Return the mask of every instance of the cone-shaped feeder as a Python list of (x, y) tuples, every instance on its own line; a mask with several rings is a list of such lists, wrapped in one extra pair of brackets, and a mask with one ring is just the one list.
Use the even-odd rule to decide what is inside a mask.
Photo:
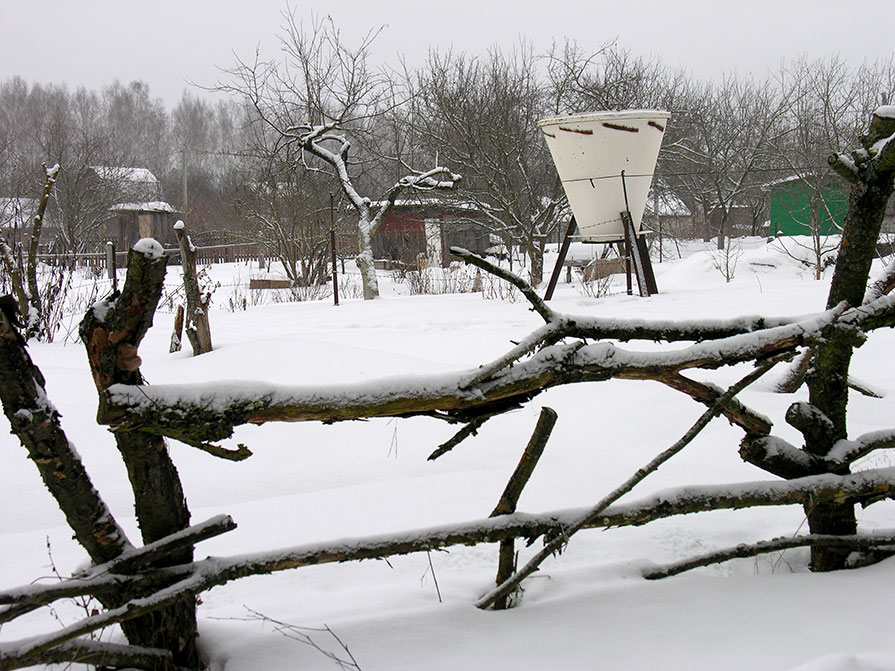
[(591, 242), (622, 241), (624, 234), (621, 212), (629, 210), (635, 231), (639, 232), (644, 209), (663, 136), (670, 114), (664, 111), (648, 110), (626, 110), (546, 118), (538, 122), (549, 148), (580, 232), (579, 238)]

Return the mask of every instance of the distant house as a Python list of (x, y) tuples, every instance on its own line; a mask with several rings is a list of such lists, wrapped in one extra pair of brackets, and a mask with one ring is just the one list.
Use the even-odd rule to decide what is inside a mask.
[[(19, 243), (26, 244), (30, 239), (34, 218), (37, 213), (40, 199), (27, 197), (0, 197), (0, 231), (8, 245), (14, 246)], [(42, 234), (42, 240), (51, 240), (56, 234), (52, 211), (48, 210), (44, 215)]]
[(450, 263), (449, 249), (453, 246), (463, 247), (474, 252), (483, 253), (493, 244), (489, 232), (474, 220), (475, 211), (468, 206), (435, 199), (397, 201), (392, 208), (384, 217), (372, 241), (374, 257), (380, 261), (397, 262), (407, 265), (417, 265), (423, 262), (429, 265), (446, 266)]
[(642, 220), (643, 227), (652, 230), (657, 229), (655, 208), (658, 204), (658, 222), (663, 233), (670, 234), (682, 239), (695, 237), (703, 232), (696, 231), (694, 218), (688, 207), (678, 198), (670, 192), (665, 190), (661, 190), (656, 194), (650, 190)]
[(91, 169), (101, 181), (109, 185), (116, 193), (119, 200), (123, 202), (149, 202), (161, 200), (161, 188), (160, 183), (154, 174), (149, 170), (144, 168), (108, 166), (90, 166)]
[[(753, 229), (753, 208), (747, 205), (733, 204), (728, 207), (728, 214), (726, 235), (734, 237), (751, 234)], [(720, 208), (715, 208), (709, 215), (709, 222), (713, 231), (719, 230), (722, 222), (723, 214)]]
[[(796, 235), (810, 235), (812, 221), (817, 221), (821, 235), (837, 234), (844, 224), (849, 198), (849, 186), (836, 176), (831, 176), (818, 187), (794, 175), (768, 185), (770, 200), (771, 234)], [(882, 231), (890, 234), (895, 233), (895, 200), (890, 199), (884, 215)]]
[(848, 188), (841, 180), (833, 176), (818, 184), (811, 183), (798, 176), (793, 176), (771, 183), (768, 187), (770, 198), (770, 235), (809, 235), (815, 226), (821, 235), (828, 235), (837, 233), (843, 225), (848, 203)]

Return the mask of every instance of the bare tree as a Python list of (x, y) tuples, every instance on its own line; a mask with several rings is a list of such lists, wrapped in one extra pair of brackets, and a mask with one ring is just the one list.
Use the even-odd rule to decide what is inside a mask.
[(561, 45), (554, 45), (547, 56), (547, 75), (549, 82), (550, 107), (553, 113), (581, 113), (593, 111), (632, 108), (672, 109), (675, 95), (682, 85), (683, 73), (669, 71), (655, 58), (647, 59), (633, 55), (630, 51), (610, 42), (602, 45), (595, 51), (587, 51), (575, 42), (568, 40)]
[(356, 260), (361, 273), (365, 300), (375, 298), (379, 293), (373, 258), (371, 238), (403, 189), (427, 190), (452, 188), (460, 177), (442, 166), (425, 171), (410, 171), (383, 189), (376, 200), (361, 195), (356, 177), (359, 157), (354, 144), (368, 133), (372, 120), (384, 114), (388, 93), (387, 77), (371, 68), (368, 52), (379, 31), (370, 31), (356, 48), (346, 45), (331, 19), (311, 19), (308, 26), (296, 21), (294, 14), (286, 13), (286, 32), (280, 41), (285, 63), (262, 62), (256, 57), (253, 63), (240, 61), (231, 72), (233, 82), (219, 87), (243, 98), (254, 112), (253, 122), (266, 127), (275, 135), (278, 147), (289, 151), (308, 170), (326, 170), (334, 174), (340, 188), (357, 217), (357, 233), (360, 252)]
[(530, 46), (524, 44), (508, 54), (495, 50), (482, 59), (451, 53), (431, 53), (426, 64), (409, 83), (410, 109), (408, 119), (421, 146), (464, 175), (464, 183), (457, 195), (474, 213), (472, 219), (500, 238), (509, 247), (519, 245), (528, 257), (532, 284), (537, 285), (542, 280), (544, 244), (554, 232), (564, 214), (565, 197), (536, 122), (548, 111), (546, 92), (538, 81), (536, 60)]
[[(750, 79), (728, 75), (719, 86), (708, 84), (689, 84), (677, 101), (679, 108), (671, 110), (673, 120), (659, 159), (663, 182), (685, 203), (705, 228), (704, 235), (706, 240), (716, 233), (718, 250), (724, 250), (732, 209), (745, 201), (747, 195), (759, 189), (766, 176), (765, 169), (770, 166), (769, 143), (780, 137), (784, 131), (782, 120), (788, 108), (788, 97), (770, 82), (755, 82)], [(718, 223), (715, 231), (710, 223), (713, 212)]]
[(60, 290), (59, 286), (41, 287), (38, 280), (38, 251), (47, 208), (59, 171), (59, 165), (52, 168), (43, 167), (45, 179), (44, 187), (30, 223), (30, 237), (26, 262), (16, 256), (13, 250), (3, 237), (0, 237), (0, 261), (13, 290), (18, 304), (18, 311), (25, 316), (25, 339), (36, 337), (43, 340), (52, 341), (56, 325), (48, 318), (47, 301), (52, 302)]
[(300, 151), (293, 151), (294, 147), (280, 145), (278, 135), (265, 126), (254, 124), (248, 128), (244, 139), (246, 146), (241, 158), (240, 177), (231, 194), (231, 202), (238, 220), (243, 223), (246, 235), (262, 244), (268, 255), (279, 260), (287, 277), (297, 286), (310, 286), (324, 283), (328, 277), (330, 214), (330, 194), (340, 187), (331, 175), (303, 168)]
[(124, 85), (116, 81), (102, 90), (100, 96), (105, 131), (112, 146), (124, 162), (115, 165), (146, 168), (161, 180), (172, 168), (171, 154), (174, 150), (168, 114), (161, 99), (152, 97), (147, 83), (137, 80)]
[(100, 97), (82, 88), (70, 96), (65, 89), (51, 89), (43, 104), (44, 115), (35, 128), (41, 154), (61, 166), (53, 201), (53, 211), (57, 237), (65, 251), (79, 253), (100, 242), (105, 231), (105, 224), (112, 216), (111, 207), (117, 203), (130, 200), (128, 190), (133, 184), (129, 168), (134, 164), (132, 157), (119, 145), (114, 142), (106, 127), (107, 117), (103, 112)]
[(170, 132), (171, 161), (168, 171), (161, 175), (166, 200), (172, 203), (186, 217), (195, 240), (205, 236), (215, 239), (225, 230), (230, 231), (228, 225), (232, 220), (231, 195), (245, 184), (243, 164), (253, 160), (252, 155), (246, 155), (247, 135), (243, 132), (244, 111), (236, 101), (221, 101), (215, 106), (203, 99), (185, 93), (171, 113)]

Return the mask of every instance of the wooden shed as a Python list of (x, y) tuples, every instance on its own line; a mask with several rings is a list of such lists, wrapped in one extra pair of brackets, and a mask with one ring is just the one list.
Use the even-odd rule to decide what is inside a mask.
[(768, 185), (770, 196), (770, 235), (808, 235), (816, 228), (823, 236), (837, 233), (843, 224), (848, 202), (848, 188), (838, 177), (830, 177), (822, 182), (818, 183), (793, 176)]
[(475, 210), (461, 204), (435, 200), (398, 201), (385, 216), (372, 241), (375, 259), (410, 265), (422, 264), (446, 266), (450, 263), (449, 250), (451, 246), (459, 246), (482, 254), (493, 244), (489, 232), (475, 220)]
[(166, 247), (175, 247), (177, 243), (173, 228), (178, 214), (171, 205), (163, 201), (150, 201), (142, 203), (122, 203), (114, 205), (111, 209), (112, 217), (106, 224), (106, 232), (108, 239), (114, 241), (118, 249), (123, 250), (128, 249), (141, 238), (152, 237)]

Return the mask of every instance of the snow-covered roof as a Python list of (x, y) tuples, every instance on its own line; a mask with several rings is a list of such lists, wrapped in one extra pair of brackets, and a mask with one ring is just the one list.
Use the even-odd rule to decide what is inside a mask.
[(112, 180), (119, 180), (137, 183), (152, 184), (157, 184), (158, 180), (150, 170), (144, 168), (126, 167), (102, 166), (89, 166), (101, 179)]
[[(684, 217), (692, 215), (689, 209), (677, 196), (669, 192), (659, 192), (658, 201), (658, 212), (660, 216), (679, 216)], [(646, 211), (654, 215), (655, 214), (653, 210), (655, 201), (654, 192), (650, 191), (646, 204)]]
[(151, 201), (139, 203), (133, 202), (115, 204), (109, 209), (115, 211), (130, 211), (153, 212), (160, 212), (173, 213), (177, 210), (169, 203), (162, 201)]
[(874, 111), (874, 115), (883, 118), (895, 118), (895, 105), (884, 105), (879, 107)]
[[(768, 190), (771, 188), (801, 181), (805, 181), (809, 179), (816, 180), (819, 176), (808, 173), (803, 175), (795, 174), (791, 174), (763, 183), (761, 189)], [(832, 175), (829, 175), (825, 178), (835, 183), (836, 181)]]
[(803, 179), (803, 177), (797, 174), (791, 174), (766, 182), (762, 185), (765, 189), (793, 182), (799, 181)]

